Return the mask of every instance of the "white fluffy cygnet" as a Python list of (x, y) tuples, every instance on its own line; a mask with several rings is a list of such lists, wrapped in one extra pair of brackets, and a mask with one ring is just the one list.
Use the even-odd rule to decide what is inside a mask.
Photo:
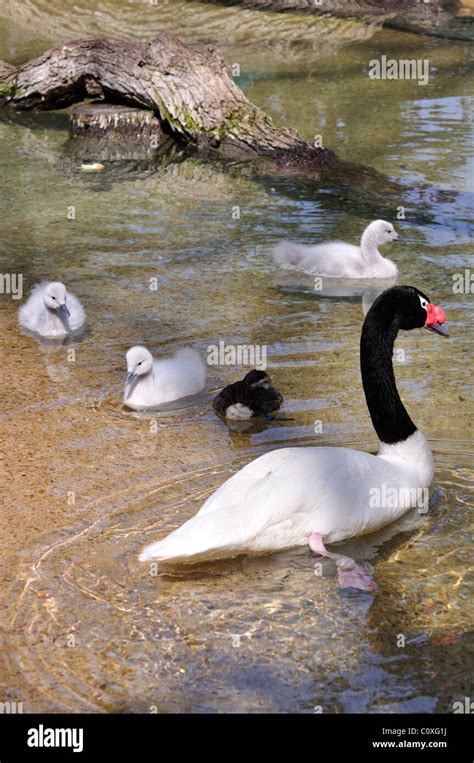
[(66, 335), (81, 328), (85, 322), (86, 318), (85, 312), (77, 297), (66, 289), (65, 285), (60, 282), (42, 282), (34, 287), (27, 301), (19, 308), (19, 322), (20, 326), (43, 337), (58, 337)]
[(179, 349), (171, 358), (155, 360), (150, 352), (144, 346), (134, 346), (126, 353), (127, 367), (127, 374), (125, 382), (124, 403), (128, 407), (138, 410), (183, 398), (198, 393), (204, 388), (206, 379), (206, 372), (204, 364), (198, 353), (190, 348)]
[(331, 241), (312, 246), (299, 244), (291, 242), (281, 242), (275, 248), (273, 252), (275, 263), (284, 269), (301, 271), (310, 275), (337, 278), (388, 278), (398, 275), (397, 266), (389, 259), (382, 257), (379, 251), (379, 247), (392, 241), (398, 241), (399, 237), (392, 224), (383, 220), (376, 220), (368, 225), (362, 235), (360, 247), (340, 241)]

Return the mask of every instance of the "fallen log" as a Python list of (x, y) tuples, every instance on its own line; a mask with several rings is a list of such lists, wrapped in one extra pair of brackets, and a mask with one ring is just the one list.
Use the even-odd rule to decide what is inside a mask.
[(283, 169), (318, 176), (322, 168), (336, 165), (336, 157), (332, 151), (307, 143), (292, 129), (275, 127), (270, 117), (249, 101), (234, 81), (222, 55), (216, 49), (198, 50), (189, 46), (170, 34), (163, 33), (149, 43), (143, 43), (122, 39), (96, 39), (72, 41), (16, 68), (0, 62), (0, 106), (22, 111), (35, 109), (48, 110), (65, 108), (88, 99), (147, 109), (154, 112), (164, 133), (196, 145), (233, 156), (270, 161)]
[[(169, 161), (182, 160), (182, 151), (195, 145), (203, 156), (250, 160), (250, 171), (260, 178), (287, 174), (331, 183), (356, 204), (364, 203), (374, 209), (395, 209), (409, 189), (371, 168), (343, 161), (327, 148), (318, 148), (303, 140), (293, 129), (275, 127), (269, 116), (249, 101), (233, 80), (221, 54), (216, 49), (200, 50), (189, 47), (173, 36), (163, 33), (149, 43), (143, 43), (122, 39), (97, 39), (72, 41), (18, 67), (0, 62), (0, 107), (4, 107), (3, 118), (25, 119), (27, 112), (36, 109), (43, 111), (65, 108), (88, 99), (152, 111), (163, 134), (175, 139)], [(67, 171), (72, 171), (79, 160), (99, 161), (103, 158), (96, 145), (85, 152), (80, 139), (71, 138), (67, 143)], [(409, 204), (422, 216), (426, 202), (422, 199)], [(160, 162), (168, 160), (162, 155)]]

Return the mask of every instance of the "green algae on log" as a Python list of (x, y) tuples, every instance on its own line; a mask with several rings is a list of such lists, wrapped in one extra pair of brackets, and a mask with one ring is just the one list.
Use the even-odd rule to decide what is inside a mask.
[(318, 177), (321, 170), (336, 165), (336, 157), (332, 151), (317, 147), (303, 140), (294, 130), (276, 127), (268, 115), (249, 101), (234, 81), (221, 53), (213, 48), (202, 50), (191, 47), (170, 34), (163, 33), (148, 43), (113, 38), (70, 41), (16, 68), (0, 62), (0, 105), (15, 110), (48, 110), (65, 108), (90, 98), (150, 110), (156, 115), (164, 132), (203, 148), (209, 148), (230, 156), (268, 161), (285, 171), (308, 174)]

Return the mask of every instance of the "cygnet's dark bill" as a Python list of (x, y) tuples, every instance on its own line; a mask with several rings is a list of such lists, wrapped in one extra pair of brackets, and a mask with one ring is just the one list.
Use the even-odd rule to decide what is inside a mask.
[(64, 303), (58, 307), (57, 312), (60, 319), (66, 319), (70, 316), (70, 312), (66, 304)]

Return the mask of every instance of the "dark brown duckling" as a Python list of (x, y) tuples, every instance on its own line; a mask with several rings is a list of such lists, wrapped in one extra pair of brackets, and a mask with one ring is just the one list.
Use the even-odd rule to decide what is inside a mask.
[(265, 416), (279, 409), (283, 402), (283, 397), (280, 392), (272, 387), (271, 378), (264, 371), (252, 370), (241, 380), (227, 386), (214, 398), (213, 403), (214, 411), (223, 418), (244, 420), (260, 416)]

